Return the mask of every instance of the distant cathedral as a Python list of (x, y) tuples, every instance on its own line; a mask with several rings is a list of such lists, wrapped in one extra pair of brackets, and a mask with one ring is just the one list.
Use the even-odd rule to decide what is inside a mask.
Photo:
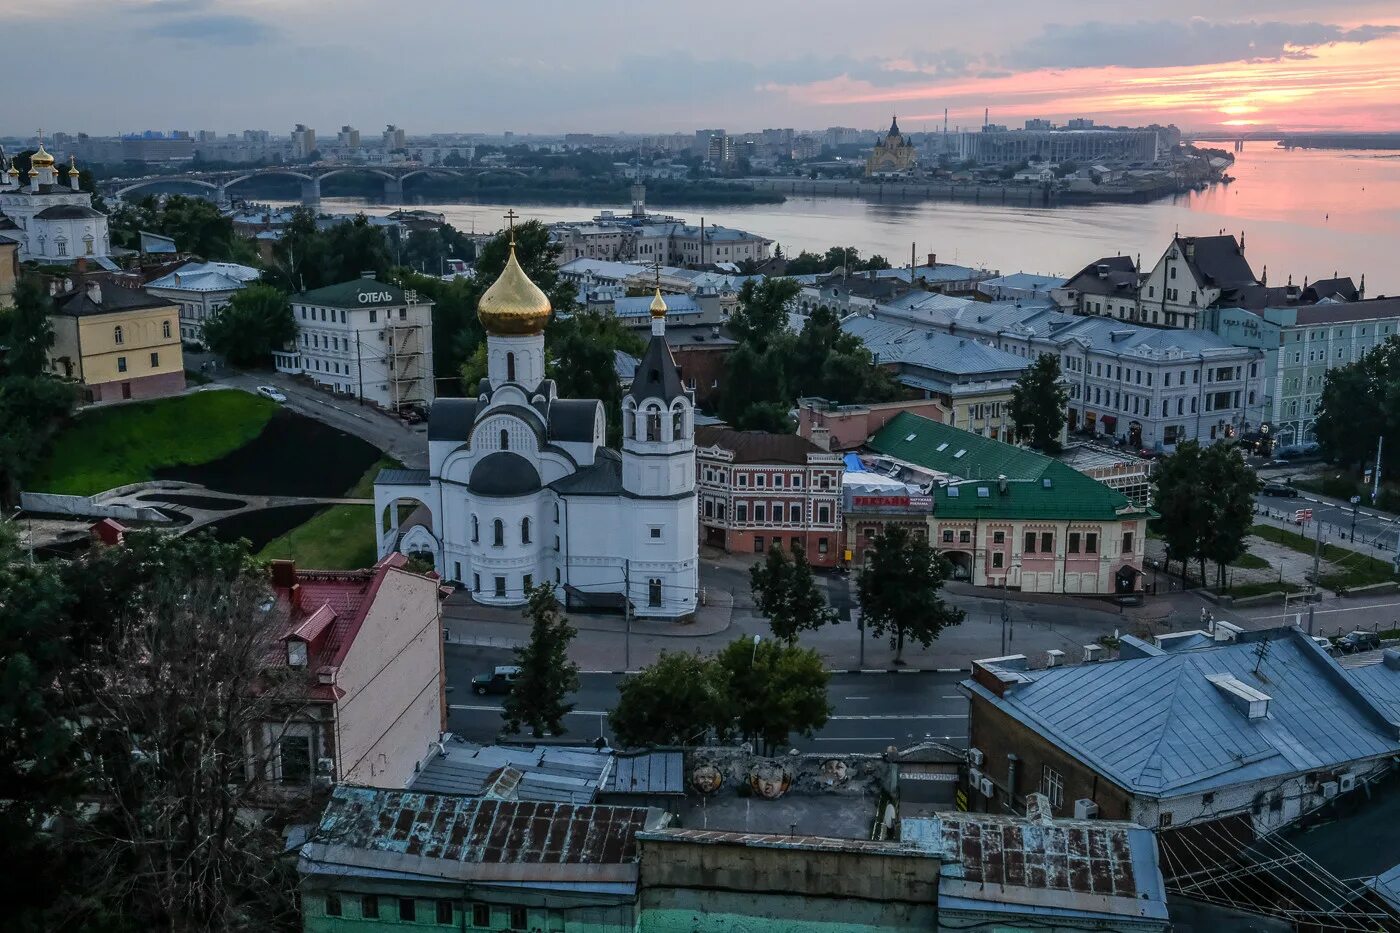
[(910, 174), (916, 166), (916, 149), (900, 131), (897, 122), (897, 118), (892, 117), (892, 121), (886, 136), (878, 141), (867, 159), (865, 173), (867, 177), (902, 176)]
[[(651, 304), (651, 338), (619, 411), (608, 413), (597, 399), (560, 399), (547, 372), (544, 331), (552, 311), (549, 299), (527, 276), (516, 258), (513, 231), (506, 269), (479, 300), (478, 315), (487, 335), (487, 374), (470, 398), (439, 398), (432, 404), (428, 427), (429, 470), (384, 470), (375, 484), (380, 557), (394, 551), (430, 554), (440, 575), (468, 587), (475, 602), (500, 606), (520, 606), (534, 584), (555, 583), (560, 597), (572, 608), (620, 609), (626, 600), (640, 616), (675, 620), (695, 613), (698, 591), (698, 555), (693, 404), (665, 338), (666, 305), (658, 289)], [(608, 414), (623, 419), (621, 452), (605, 446)], [(397, 505), (403, 499), (423, 505), (401, 530)]]
[(66, 183), (61, 179), (62, 171), (44, 147), (41, 135), (37, 151), (31, 157), (26, 185), (12, 159), (0, 176), (0, 237), (18, 242), (18, 256), (21, 261), (34, 260), (54, 264), (67, 264), (78, 258), (103, 259), (111, 253), (108, 217), (91, 207), (91, 194), (80, 190), (78, 169), (70, 160)]

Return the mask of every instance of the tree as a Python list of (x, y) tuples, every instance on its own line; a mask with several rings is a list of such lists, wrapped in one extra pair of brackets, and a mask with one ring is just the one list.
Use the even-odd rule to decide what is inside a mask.
[(618, 742), (624, 747), (673, 746), (693, 745), (711, 729), (721, 732), (727, 729), (733, 718), (730, 698), (718, 678), (714, 662), (697, 654), (663, 652), (656, 662), (622, 679), (617, 706), (608, 713), (609, 724)]
[(739, 295), (739, 307), (730, 318), (729, 329), (739, 341), (753, 345), (760, 351), (766, 348), (770, 341), (786, 333), (788, 309), (801, 288), (794, 280), (770, 278), (760, 282), (754, 279), (747, 280), (741, 288)]
[(801, 548), (789, 556), (779, 543), (768, 550), (765, 561), (751, 567), (751, 589), (757, 608), (768, 619), (773, 636), (792, 646), (801, 631), (812, 630), (836, 621), (836, 614), (828, 606), (816, 582), (811, 569)]
[(534, 738), (566, 733), (562, 720), (574, 708), (567, 698), (579, 688), (578, 665), (568, 659), (569, 644), (576, 633), (560, 610), (552, 584), (540, 584), (527, 591), (528, 603), (526, 613), (532, 620), (531, 638), (527, 644), (515, 650), (516, 662), (520, 672), (512, 690), (503, 703), (503, 733), (515, 734), (528, 725)]
[[(559, 394), (566, 398), (593, 398), (601, 400), (606, 412), (620, 412), (623, 393), (616, 365), (616, 353), (621, 352), (639, 358), (646, 347), (636, 332), (614, 315), (585, 310), (575, 312), (551, 325), (549, 336), (549, 363), (547, 371), (555, 379)], [(607, 444), (615, 448), (621, 446), (622, 427), (620, 418), (609, 417)]]
[(8, 508), (15, 504), (21, 483), (40, 462), (54, 426), (72, 411), (77, 399), (76, 387), (52, 377), (42, 376), (11, 376), (0, 378), (0, 432), (0, 504)]
[(1375, 455), (1377, 438), (1400, 427), (1400, 338), (1392, 336), (1349, 365), (1328, 369), (1325, 376), (1314, 431), (1322, 452), (1327, 458), (1349, 465), (1368, 464)]
[(231, 218), (221, 213), (217, 206), (201, 198), (182, 195), (169, 195), (158, 199), (151, 195), (133, 204), (125, 205), (112, 214), (111, 221), (113, 239), (134, 248), (140, 231), (147, 231), (174, 238), (178, 250), (198, 255), (209, 260), (251, 263), (256, 259), (256, 249), (246, 240), (236, 234)]
[(1225, 567), (1245, 553), (1245, 541), (1254, 519), (1255, 495), (1262, 486), (1254, 470), (1247, 465), (1239, 449), (1232, 445), (1218, 443), (1206, 448), (1202, 460), (1202, 484), (1205, 494), (1202, 498), (1202, 506), (1207, 513), (1200, 550), (1202, 558), (1216, 563), (1217, 587), (1222, 590), (1226, 587)]
[(1160, 460), (1154, 474), (1153, 505), (1159, 515), (1157, 525), (1165, 544), (1167, 569), (1169, 574), (1172, 561), (1180, 561), (1182, 565), (1182, 580), (1185, 587), (1188, 563), (1199, 557), (1204, 533), (1205, 512), (1199, 507), (1205, 496), (1203, 485), (1202, 448), (1195, 440), (1179, 443), (1174, 453)]
[(232, 295), (227, 306), (219, 310), (205, 322), (204, 339), (210, 350), (223, 356), (231, 363), (238, 366), (254, 366), (267, 364), (274, 350), (279, 350), (296, 339), (297, 328), (288, 295), (273, 286), (259, 283), (251, 283)]
[(1033, 448), (1049, 454), (1058, 453), (1061, 448), (1059, 437), (1066, 420), (1065, 409), (1069, 395), (1060, 381), (1061, 373), (1058, 359), (1055, 355), (1043, 353), (1022, 373), (1015, 386), (1010, 404), (1010, 413), (1014, 422), (1017, 439), (1028, 441)]
[(913, 535), (904, 527), (889, 525), (881, 532), (867, 551), (868, 565), (859, 573), (858, 596), (863, 628), (871, 630), (878, 637), (889, 636), (891, 645), (896, 651), (895, 663), (902, 663), (902, 651), (907, 637), (927, 648), (947, 627), (959, 625), (965, 616), (964, 611), (947, 605), (938, 595), (951, 572), (951, 564), (922, 537)]
[(793, 732), (809, 737), (826, 723), (831, 713), (826, 691), (829, 677), (820, 655), (814, 651), (774, 641), (754, 641), (740, 637), (715, 656), (714, 662), (726, 696), (730, 698), (734, 715), (734, 727), (740, 735), (765, 753), (784, 744)]
[(20, 278), (14, 294), (15, 305), (7, 311), (0, 312), (0, 342), (4, 347), (0, 361), (6, 374), (31, 377), (38, 376), (48, 371), (48, 356), (55, 339), (49, 317), (53, 309), (53, 303), (39, 279), (32, 277)]

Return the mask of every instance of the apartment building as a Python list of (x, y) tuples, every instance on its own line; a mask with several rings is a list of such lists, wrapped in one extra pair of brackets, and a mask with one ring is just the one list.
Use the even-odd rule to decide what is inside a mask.
[(179, 303), (180, 335), (183, 341), (198, 344), (204, 341), (204, 323), (217, 312), (228, 305), (233, 295), (251, 282), (261, 279), (261, 270), (236, 263), (220, 262), (191, 262), (147, 284), (146, 289), (152, 294)]
[(306, 376), (323, 388), (395, 411), (412, 406), (426, 406), (435, 398), (432, 355), (432, 302), (421, 301), (414, 292), (367, 277), (322, 288), (292, 296), (292, 305), (298, 333), (292, 345), (273, 353), (277, 371)]
[(76, 278), (73, 290), (55, 295), (50, 321), (55, 339), (49, 350), (49, 367), (55, 375), (81, 383), (86, 400), (95, 402), (156, 397), (178, 393), (186, 387), (176, 303), (141, 290), (123, 287), (101, 277)]
[(702, 542), (735, 553), (762, 553), (774, 546), (802, 549), (813, 566), (834, 566), (840, 561), (841, 509), (843, 459), (799, 436), (739, 430), (717, 425), (696, 428), (697, 495)]

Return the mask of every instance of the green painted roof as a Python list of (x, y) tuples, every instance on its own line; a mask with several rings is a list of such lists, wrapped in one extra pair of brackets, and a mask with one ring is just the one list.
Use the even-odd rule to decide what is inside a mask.
[(370, 308), (399, 306), (405, 304), (404, 292), (399, 286), (382, 282), (372, 279), (360, 278), (294, 295), (293, 301), (306, 304), (342, 308)]
[[(1056, 520), (1109, 520), (1149, 513), (1132, 504), (1124, 495), (1050, 457), (902, 411), (874, 436), (868, 446), (875, 451), (928, 469), (958, 477), (961, 481), (934, 488), (935, 514), (945, 518), (1010, 518)], [(1000, 489), (998, 478), (1006, 476), (1006, 491)]]

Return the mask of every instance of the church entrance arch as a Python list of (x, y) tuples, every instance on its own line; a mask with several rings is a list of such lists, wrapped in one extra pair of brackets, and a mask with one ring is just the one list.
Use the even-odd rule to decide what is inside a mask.
[(376, 528), (378, 540), (378, 554), (381, 559), (395, 551), (411, 556), (431, 558), (434, 568), (443, 578), (450, 578), (444, 566), (440, 531), (436, 527), (432, 511), (426, 502), (416, 497), (399, 495), (395, 496), (377, 496), (377, 513)]
[(952, 565), (952, 578), (959, 581), (970, 581), (972, 577), (972, 554), (962, 551), (945, 551), (944, 555)]

